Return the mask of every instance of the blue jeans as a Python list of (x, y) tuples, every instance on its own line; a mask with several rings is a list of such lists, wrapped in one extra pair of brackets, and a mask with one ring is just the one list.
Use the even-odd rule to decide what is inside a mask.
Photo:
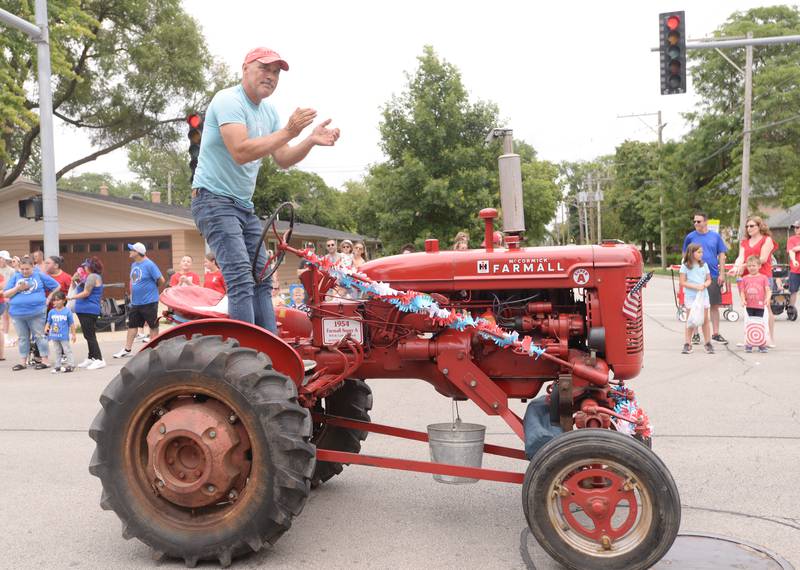
[(262, 225), (254, 211), (236, 203), (233, 199), (218, 195), (204, 189), (199, 189), (197, 195), (192, 201), (191, 210), (196, 225), (216, 257), (226, 283), (230, 318), (255, 324), (276, 334), (277, 330), (271, 296), (271, 279), (256, 283), (253, 274), (252, 259), (258, 251), (257, 267), (261, 270), (268, 259), (261, 239)]
[(46, 358), (49, 354), (48, 349), (48, 341), (43, 333), (44, 329), (45, 318), (44, 313), (40, 314), (21, 317), (12, 316), (14, 327), (18, 335), (18, 345), (20, 356), (25, 359), (30, 351), (30, 340), (33, 335), (41, 356)]

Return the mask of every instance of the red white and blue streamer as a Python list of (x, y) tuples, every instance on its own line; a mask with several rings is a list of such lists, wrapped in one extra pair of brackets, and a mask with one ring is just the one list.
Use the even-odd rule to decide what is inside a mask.
[(639, 405), (633, 391), (624, 386), (619, 386), (611, 389), (610, 394), (615, 403), (613, 411), (628, 419), (627, 420), (612, 418), (617, 431), (631, 436), (636, 435), (646, 439), (651, 437), (653, 432), (653, 427), (650, 422), (649, 417)]
[(366, 275), (358, 272), (353, 268), (347, 268), (337, 265), (326, 258), (317, 256), (313, 251), (306, 249), (300, 251), (304, 259), (316, 267), (323, 273), (335, 279), (338, 285), (349, 290), (357, 290), (362, 298), (377, 299), (393, 305), (402, 312), (426, 315), (436, 324), (444, 328), (450, 328), (461, 331), (472, 329), (481, 337), (490, 341), (503, 348), (510, 348), (516, 352), (538, 358), (546, 350), (534, 343), (531, 337), (519, 338), (519, 332), (505, 330), (492, 321), (481, 317), (474, 317), (469, 312), (442, 308), (429, 294), (413, 291), (396, 290), (386, 283), (373, 280)]

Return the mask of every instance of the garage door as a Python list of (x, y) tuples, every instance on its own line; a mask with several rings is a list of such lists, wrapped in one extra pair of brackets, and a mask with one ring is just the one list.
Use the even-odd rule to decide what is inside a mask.
[[(172, 268), (172, 244), (170, 236), (147, 237), (134, 236), (125, 238), (60, 240), (60, 254), (65, 260), (62, 270), (73, 273), (86, 258), (94, 256), (98, 257), (104, 265), (103, 277), (105, 285), (104, 296), (122, 299), (129, 286), (130, 265), (129, 252), (126, 244), (141, 241), (147, 249), (148, 257), (155, 262), (165, 277), (167, 269)], [(32, 241), (31, 250), (43, 249), (43, 241)]]

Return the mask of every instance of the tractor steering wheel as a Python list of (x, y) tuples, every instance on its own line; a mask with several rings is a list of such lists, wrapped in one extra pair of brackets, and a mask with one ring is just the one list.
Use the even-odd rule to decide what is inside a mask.
[[(259, 269), (257, 265), (261, 247), (257, 248), (252, 261), (253, 273), (256, 284), (260, 283), (270, 278), (277, 270), (283, 261), (286, 253), (280, 246), (283, 244), (288, 244), (292, 236), (295, 220), (295, 216), (293, 204), (289, 202), (284, 202), (278, 206), (272, 214), (266, 221), (260, 239), (267, 251), (269, 251), (268, 242), (268, 235), (271, 231), (279, 241), (275, 251), (268, 258), (263, 268)], [(278, 219), (278, 214), (284, 209), (289, 209), (289, 226), (282, 236), (278, 233), (276, 223)]]

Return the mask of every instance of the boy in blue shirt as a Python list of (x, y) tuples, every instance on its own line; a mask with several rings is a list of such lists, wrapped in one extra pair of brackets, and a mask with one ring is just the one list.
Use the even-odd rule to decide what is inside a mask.
[(74, 370), (74, 358), (70, 342), (76, 343), (76, 327), (72, 311), (66, 307), (66, 297), (62, 291), (58, 290), (52, 294), (53, 309), (49, 311), (44, 332), (47, 336), (53, 356), (54, 367), (52, 373), (64, 372), (68, 373)]
[(159, 288), (164, 285), (165, 280), (156, 264), (146, 256), (146, 246), (140, 242), (128, 245), (129, 255), (133, 262), (131, 266), (130, 280), (131, 299), (128, 316), (128, 329), (125, 347), (113, 355), (114, 358), (124, 358), (132, 355), (131, 349), (137, 333), (137, 329), (147, 323), (150, 329), (150, 337), (153, 338), (158, 335), (159, 320), (158, 316)]

